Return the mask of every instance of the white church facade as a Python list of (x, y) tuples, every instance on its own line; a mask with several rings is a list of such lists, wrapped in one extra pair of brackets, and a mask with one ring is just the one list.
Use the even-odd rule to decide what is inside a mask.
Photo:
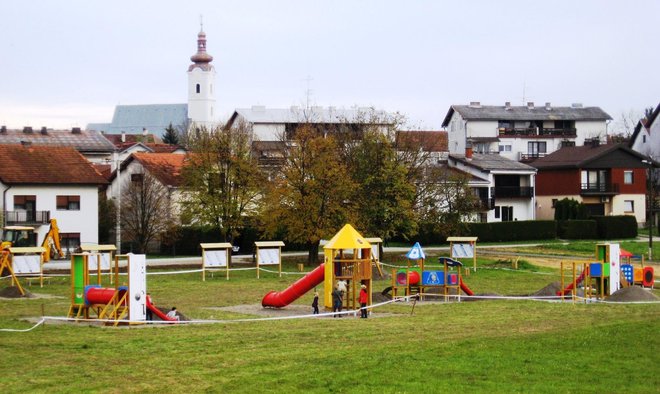
[(87, 125), (87, 130), (94, 130), (109, 134), (137, 134), (146, 132), (157, 135), (163, 135), (166, 129), (170, 124), (176, 128), (187, 126), (212, 127), (216, 124), (217, 113), (215, 95), (214, 97), (216, 71), (212, 64), (213, 58), (206, 50), (206, 35), (202, 28), (197, 36), (197, 52), (190, 58), (192, 63), (188, 68), (188, 102), (181, 104), (154, 104), (132, 105), (116, 105), (111, 123), (91, 123)]

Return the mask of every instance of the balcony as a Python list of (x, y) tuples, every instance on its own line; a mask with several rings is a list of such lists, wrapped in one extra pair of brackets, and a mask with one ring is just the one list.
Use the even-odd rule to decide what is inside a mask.
[(491, 189), (491, 194), (496, 198), (532, 198), (534, 195), (534, 187), (508, 186), (497, 186)]
[(615, 183), (581, 183), (580, 194), (585, 196), (614, 195), (619, 194), (619, 184)]
[(499, 133), (500, 137), (538, 137), (538, 136), (554, 138), (554, 137), (573, 138), (577, 137), (577, 133), (576, 128), (538, 128), (534, 127), (532, 128), (499, 128)]
[(519, 160), (520, 162), (527, 163), (531, 162), (539, 158), (541, 158), (547, 155), (547, 153), (520, 153)]
[(37, 226), (47, 224), (49, 224), (50, 220), (50, 211), (28, 211), (20, 210), (18, 211), (5, 211), (4, 216), (6, 225), (28, 225)]

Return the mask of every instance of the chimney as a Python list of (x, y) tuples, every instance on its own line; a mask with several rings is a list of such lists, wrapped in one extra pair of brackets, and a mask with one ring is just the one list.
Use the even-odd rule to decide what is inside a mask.
[(124, 143), (126, 142), (126, 133), (123, 131), (122, 130), (121, 137), (121, 142)]
[(73, 127), (72, 130), (72, 134), (81, 134), (81, 128), (79, 127)]
[(529, 110), (534, 109), (534, 102), (527, 102), (527, 106)]
[(465, 157), (465, 158), (469, 160), (472, 159), (473, 155), (473, 149), (472, 144), (469, 140), (466, 144)]
[(148, 130), (147, 129), (143, 127), (142, 131), (142, 135), (145, 136), (149, 135), (148, 134)]
[(41, 132), (42, 135), (47, 135), (48, 133), (47, 134), (47, 129), (44, 125), (44, 127), (42, 127), (40, 132)]
[(32, 127), (26, 126), (23, 128), (23, 132), (27, 134), (31, 134), (33, 131)]
[(472, 108), (481, 108), (481, 105), (479, 101), (473, 101), (472, 103), (471, 101), (469, 106)]
[(5, 134), (7, 131), (7, 127), (4, 125), (0, 127), (0, 133)]
[(512, 109), (511, 104), (511, 102), (507, 102), (509, 101), (505, 102), (505, 110), (510, 110)]
[(550, 102), (546, 102), (545, 105), (545, 109), (548, 111), (552, 110), (551, 104)]

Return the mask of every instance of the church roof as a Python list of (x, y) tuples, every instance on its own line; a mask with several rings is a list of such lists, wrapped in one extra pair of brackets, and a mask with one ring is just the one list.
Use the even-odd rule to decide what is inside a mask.
[(167, 127), (171, 124), (175, 127), (185, 124), (188, 120), (188, 104), (148, 104), (144, 105), (116, 105), (112, 123), (94, 123), (87, 126), (87, 130), (95, 130), (102, 131), (109, 134), (117, 134), (123, 132), (131, 134), (142, 133), (144, 129), (151, 133), (158, 135), (162, 135)]

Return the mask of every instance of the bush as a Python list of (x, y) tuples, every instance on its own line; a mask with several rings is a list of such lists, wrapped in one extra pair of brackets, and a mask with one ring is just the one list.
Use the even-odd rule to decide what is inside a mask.
[(470, 223), (468, 234), (471, 236), (477, 236), (480, 242), (498, 242), (511, 241), (534, 240), (552, 239), (556, 238), (556, 221), (514, 221), (512, 222), (474, 223)]
[(635, 216), (622, 215), (618, 216), (591, 216), (597, 222), (597, 231), (599, 239), (618, 239), (633, 238), (637, 237), (638, 225)]
[(557, 237), (564, 239), (598, 239), (597, 222), (594, 220), (563, 220), (558, 222), (557, 227)]

